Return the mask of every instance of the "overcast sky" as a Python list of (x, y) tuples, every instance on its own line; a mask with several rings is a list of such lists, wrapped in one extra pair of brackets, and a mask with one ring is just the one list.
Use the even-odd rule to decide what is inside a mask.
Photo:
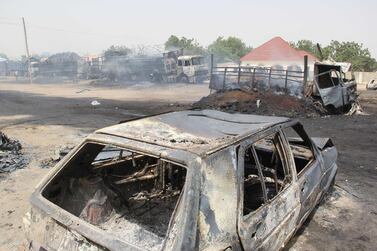
[(98, 54), (111, 45), (125, 45), (131, 47), (139, 44), (156, 45), (163, 44), (171, 34), (192, 38), (196, 38), (198, 42), (206, 46), (219, 36), (236, 36), (241, 38), (249, 45), (256, 47), (275, 36), (280, 36), (289, 41), (295, 41), (301, 39), (309, 39), (325, 45), (332, 40), (351, 41), (362, 43), (369, 48), (373, 56), (377, 58), (377, 34), (375, 26), (377, 22), (377, 0), (358, 1), (354, 0), (325, 0), (309, 1), (301, 0), (283, 1), (273, 0), (257, 1), (237, 0), (231, 1), (215, 0), (211, 1), (199, 0), (180, 1), (164, 0), (134, 0), (130, 1), (126, 0), (66, 0), (62, 1), (44, 0), (0, 0), (0, 51), (12, 57), (18, 57), (25, 53), (25, 48), (21, 20), (21, 16), (25, 17), (29, 40), (29, 45), (31, 53), (74, 51), (81, 54)]

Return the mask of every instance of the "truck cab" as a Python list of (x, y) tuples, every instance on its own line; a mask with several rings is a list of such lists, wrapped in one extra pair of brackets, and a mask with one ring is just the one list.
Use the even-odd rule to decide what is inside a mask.
[(186, 55), (184, 56), (179, 56), (177, 62), (177, 80), (182, 82), (189, 83), (198, 83), (202, 82), (208, 78), (208, 75), (209, 71), (207, 66), (205, 65), (203, 56), (197, 55)]

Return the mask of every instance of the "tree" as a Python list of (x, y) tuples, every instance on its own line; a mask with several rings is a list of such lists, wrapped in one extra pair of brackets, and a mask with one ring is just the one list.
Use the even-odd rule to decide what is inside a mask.
[(219, 36), (213, 43), (208, 46), (208, 51), (213, 54), (217, 57), (219, 61), (228, 61), (230, 60), (237, 61), (243, 56), (251, 50), (252, 48), (248, 46), (240, 39), (239, 38), (230, 36), (231, 37), (226, 38)]
[(290, 45), (295, 48), (299, 50), (303, 50), (310, 53), (314, 55), (318, 58), (319, 58), (320, 60), (321, 56), (317, 48), (317, 47), (316, 43), (312, 42), (311, 40), (307, 40), (303, 39), (304, 40), (300, 40), (295, 43), (296, 42), (290, 42)]
[(3, 53), (0, 53), (0, 58), (8, 59), (7, 55)]
[(183, 48), (185, 53), (194, 54), (203, 54), (205, 51), (203, 47), (193, 38), (187, 38), (183, 36), (180, 38), (174, 35), (171, 35), (165, 43), (165, 49), (168, 50), (179, 49)]
[(353, 70), (358, 71), (375, 71), (377, 67), (376, 59), (372, 58), (370, 52), (368, 48), (364, 48), (362, 43), (350, 42), (341, 42), (332, 40), (329, 45), (325, 47), (323, 51), (326, 58), (331, 59), (338, 62), (349, 62), (352, 64)]
[[(333, 40), (330, 44), (322, 48), (323, 60), (332, 60), (338, 62), (349, 62), (352, 64), (353, 70), (358, 71), (375, 71), (377, 68), (377, 64), (376, 59), (372, 58), (368, 48), (364, 48), (362, 44), (354, 42), (341, 42)], [(317, 49), (316, 44), (309, 40), (298, 40), (300, 41), (290, 43), (292, 47), (300, 50), (304, 50), (311, 53), (320, 58), (319, 52)]]
[(113, 57), (122, 56), (126, 56), (130, 54), (132, 50), (125, 46), (116, 46), (112, 45), (104, 52), (104, 56), (106, 60), (107, 60)]

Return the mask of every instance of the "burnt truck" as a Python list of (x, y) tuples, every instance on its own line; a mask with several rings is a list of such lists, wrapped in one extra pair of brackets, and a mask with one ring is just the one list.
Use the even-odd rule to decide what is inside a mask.
[(357, 85), (354, 77), (351, 71), (351, 78), (347, 78), (346, 72), (350, 72), (351, 64), (347, 63), (323, 62), (318, 62), (314, 64), (314, 72), (313, 85), (311, 86), (310, 95), (321, 102), (321, 104), (329, 110), (335, 112), (339, 110), (348, 111), (351, 109), (352, 105), (355, 105), (357, 101)]
[(142, 118), (101, 129), (90, 135), (57, 164), (36, 188), (31, 197), (32, 207), (23, 220), (28, 241), (26, 245), (30, 250), (280, 250), (296, 232), (334, 183), (337, 167), (337, 150), (329, 138), (310, 138), (298, 120), (280, 117), (232, 114), (209, 110), (197, 111), (181, 111)]
[(140, 56), (136, 57), (122, 56), (112, 57), (104, 61), (103, 70), (106, 77), (112, 80), (141, 81), (150, 81), (160, 83), (174, 83), (178, 82), (185, 83), (201, 83), (209, 79), (209, 71), (207, 66), (204, 61), (204, 57), (200, 55), (184, 55), (182, 50), (164, 52), (162, 56)]
[(33, 77), (37, 78), (41, 77), (42, 78), (50, 78), (61, 77), (72, 80), (76, 81), (78, 76), (78, 72), (81, 64), (82, 64), (81, 59), (76, 53), (68, 52), (58, 53), (43, 59), (38, 60), (30, 62), (31, 73)]
[(254, 66), (231, 66), (211, 67), (210, 82), (209, 86), (211, 90), (220, 91), (234, 89), (239, 89), (247, 91), (255, 90), (262, 91), (270, 91), (278, 95), (284, 94), (301, 98), (309, 98), (313, 100), (318, 108), (332, 113), (347, 112), (358, 108), (356, 83), (351, 73), (351, 78), (346, 78), (346, 73), (350, 73), (351, 64), (331, 62), (316, 62), (311, 68), (313, 69), (310, 73), (306, 58), (303, 70), (298, 66), (292, 66), (285, 68), (281, 66), (268, 67)]
[(163, 53), (163, 62), (164, 68), (161, 75), (161, 79), (169, 83), (175, 82), (190, 83), (201, 83), (209, 79), (209, 70), (207, 66), (204, 61), (204, 57), (200, 55), (184, 55), (182, 48), (181, 50), (171, 51)]

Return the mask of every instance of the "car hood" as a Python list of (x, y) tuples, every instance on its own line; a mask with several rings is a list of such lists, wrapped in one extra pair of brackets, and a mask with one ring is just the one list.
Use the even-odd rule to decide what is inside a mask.
[(315, 145), (321, 150), (322, 150), (327, 146), (333, 146), (333, 144), (330, 138), (313, 137), (311, 138)]

